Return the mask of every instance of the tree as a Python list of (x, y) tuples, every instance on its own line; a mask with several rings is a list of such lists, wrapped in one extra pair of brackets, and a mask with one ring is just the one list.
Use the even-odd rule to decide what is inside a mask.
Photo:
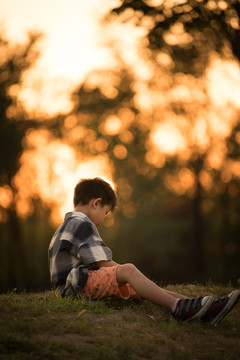
[[(239, 192), (236, 151), (232, 151), (239, 146), (236, 135), (235, 124), (239, 124), (239, 105), (223, 103), (234, 113), (227, 118), (222, 104), (214, 105), (211, 101), (208, 89), (202, 84), (207, 75), (210, 64), (215, 54), (227, 61), (240, 60), (240, 33), (239, 29), (240, 3), (235, 0), (227, 2), (223, 1), (163, 1), (156, 5), (152, 1), (134, 0), (126, 0), (119, 7), (112, 10), (110, 18), (116, 14), (125, 21), (130, 19), (135, 21), (136, 26), (144, 27), (147, 34), (148, 48), (152, 51), (150, 56), (155, 66), (155, 78), (148, 84), (149, 90), (158, 88), (159, 93), (171, 95), (178, 86), (184, 91), (188, 88), (192, 93), (192, 99), (177, 99), (172, 98), (165, 107), (161, 105), (162, 110), (176, 118), (174, 126), (188, 143), (183, 156), (170, 156), (171, 168), (165, 167), (166, 172), (165, 185), (172, 191), (181, 196), (187, 195), (191, 198), (193, 225), (193, 249), (192, 254), (195, 260), (195, 272), (199, 279), (204, 272), (205, 266), (206, 248), (212, 248), (206, 241), (212, 233), (208, 218), (212, 208), (217, 209), (214, 220), (216, 225), (219, 211), (223, 220), (220, 225), (222, 242), (220, 247), (225, 251), (228, 247), (230, 232), (229, 213), (237, 212), (238, 205), (230, 211), (229, 204)], [(211, 116), (226, 118), (225, 122), (231, 121), (231, 130), (224, 135), (211, 130)], [(207, 130), (202, 134), (210, 139), (205, 146), (198, 141), (193, 142), (197, 137), (192, 130), (199, 125), (202, 116)], [(160, 84), (166, 73), (169, 73), (167, 91), (162, 89)], [(194, 96), (195, 86), (203, 89), (199, 93), (199, 99)], [(221, 160), (214, 162), (211, 158), (218, 152)], [(234, 240), (228, 249), (237, 249)], [(187, 124), (184, 129), (181, 123), (183, 119), (187, 119)], [(231, 164), (228, 177), (226, 173), (227, 164)], [(222, 254), (219, 258), (222, 263), (227, 254)], [(229, 136), (232, 140), (231, 150), (229, 146)]]
[(22, 288), (25, 286), (23, 276), (25, 263), (24, 259), (23, 244), (16, 207), (18, 192), (14, 183), (13, 179), (19, 168), (19, 158), (23, 150), (23, 139), (28, 128), (34, 126), (34, 122), (27, 119), (23, 110), (17, 99), (17, 93), (21, 86), (22, 75), (33, 63), (37, 59), (38, 53), (36, 52), (35, 45), (40, 36), (31, 34), (26, 44), (13, 47), (10, 46), (9, 42), (2, 37), (0, 39), (0, 50), (1, 54), (0, 71), (0, 187), (3, 201), (0, 204), (0, 209), (1, 219), (7, 223), (9, 231), (8, 246), (8, 275), (10, 280), (10, 284)]
[[(75, 104), (73, 111), (67, 116), (66, 123), (71, 115), (77, 120), (69, 126), (63, 127), (62, 136), (65, 139), (75, 148), (76, 152), (82, 155), (95, 157), (100, 154), (107, 155), (113, 167), (114, 175), (119, 191), (123, 212), (130, 214), (132, 206), (132, 199), (137, 200), (142, 175), (147, 173), (149, 168), (144, 158), (146, 151), (145, 145), (148, 137), (149, 129), (141, 122), (141, 118), (133, 100), (134, 94), (132, 87), (132, 76), (125, 70), (116, 71), (100, 72), (97, 75), (104, 80), (104, 84), (111, 82), (114, 78), (115, 85), (108, 88), (108, 94), (100, 84), (93, 86), (89, 86), (91, 75), (87, 78), (86, 82), (75, 91), (72, 97)], [(109, 88), (113, 89), (110, 95)]]
[[(185, 271), (191, 266), (191, 274), (186, 275), (185, 279), (205, 280), (207, 253), (211, 253), (219, 239), (214, 229), (221, 226), (218, 221), (219, 216), (223, 216), (226, 202), (224, 196), (230, 201), (229, 193), (236, 194), (239, 190), (237, 183), (239, 176), (234, 173), (234, 165), (231, 179), (226, 181), (224, 177), (230, 154), (225, 151), (230, 136), (237, 147), (237, 133), (233, 136), (239, 110), (232, 102), (226, 103), (227, 112), (222, 113), (222, 107), (215, 104), (210, 95), (207, 80), (213, 55), (217, 53), (223, 58), (231, 62), (238, 53), (238, 31), (236, 27), (238, 16), (238, 2), (228, 4), (221, 2), (191, 1), (179, 4), (164, 2), (158, 8), (142, 1), (124, 1), (118, 9), (114, 9), (112, 13), (127, 14), (134, 19), (137, 27), (146, 24), (148, 43), (151, 52), (147, 52), (154, 69), (152, 78), (146, 81), (146, 87), (155, 100), (150, 111), (145, 112), (136, 100), (136, 77), (126, 64), (114, 71), (94, 73), (88, 76), (85, 82), (73, 93), (74, 109), (68, 116), (56, 119), (53, 129), (66, 143), (71, 145), (79, 156), (93, 157), (103, 153), (110, 161), (121, 203), (120, 215), (132, 221), (131, 235), (139, 239), (142, 235), (136, 227), (147, 215), (154, 224), (151, 229), (151, 245), (157, 254), (160, 236), (156, 229), (160, 216), (166, 214), (166, 203), (168, 207), (168, 228), (163, 229), (163, 234), (171, 238), (173, 258), (180, 257), (184, 251), (190, 262), (185, 264)], [(171, 124), (174, 152), (166, 153), (161, 145), (161, 139), (165, 132), (156, 136), (158, 125), (167, 123)], [(214, 128), (214, 118), (230, 123), (226, 133)], [(153, 252), (144, 251), (142, 245), (141, 261), (147, 257), (151, 267)], [(174, 132), (184, 143), (179, 148), (176, 144)], [(168, 204), (166, 198), (170, 198), (169, 190), (179, 197), (175, 200), (171, 199)], [(214, 155), (218, 153), (220, 161), (214, 163)], [(224, 239), (223, 250), (229, 240)], [(185, 223), (191, 219), (191, 228)], [(239, 205), (237, 200), (234, 212)], [(152, 138), (157, 138), (155, 145)], [(223, 225), (226, 232), (228, 226)], [(121, 237), (120, 229), (117, 236)], [(179, 250), (180, 242), (183, 248)]]
[[(112, 10), (113, 15), (115, 13), (119, 15), (130, 9), (134, 10), (133, 16), (137, 17), (136, 25), (141, 27), (144, 17), (150, 17), (152, 21), (152, 25), (148, 30), (149, 47), (154, 51), (164, 50), (172, 56), (175, 61), (175, 72), (182, 71), (196, 75), (200, 75), (205, 68), (209, 59), (210, 51), (214, 51), (224, 53), (226, 42), (231, 45), (232, 53), (240, 60), (239, 24), (240, 10), (240, 3), (238, 0), (224, 1), (210, 1), (202, 0), (176, 1), (172, 2), (167, 0), (160, 2), (160, 5), (150, 5), (152, 1), (136, 0), (125, 0), (119, 7)], [(188, 66), (184, 66), (187, 62)]]

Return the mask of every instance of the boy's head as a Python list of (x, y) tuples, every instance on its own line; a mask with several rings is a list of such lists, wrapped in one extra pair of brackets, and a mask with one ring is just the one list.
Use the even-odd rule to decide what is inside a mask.
[(80, 204), (83, 205), (87, 205), (93, 199), (101, 198), (101, 206), (108, 205), (110, 206), (112, 213), (115, 209), (117, 204), (117, 198), (115, 193), (110, 184), (100, 178), (97, 177), (92, 179), (82, 179), (76, 186), (74, 190), (74, 200), (73, 198), (74, 207), (76, 207)]

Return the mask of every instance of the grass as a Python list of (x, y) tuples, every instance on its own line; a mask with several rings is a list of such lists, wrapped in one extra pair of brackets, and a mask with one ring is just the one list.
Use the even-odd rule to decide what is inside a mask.
[[(77, 300), (57, 298), (52, 291), (37, 293), (12, 293), (0, 295), (0, 359), (12, 359), (17, 360), (36, 359), (72, 360), (76, 359), (89, 360), (139, 360), (143, 359), (168, 360), (212, 360), (240, 360), (240, 305), (239, 303), (217, 327), (197, 321), (186, 323), (178, 323), (171, 316), (169, 312), (147, 301), (137, 302), (112, 299), (92, 301), (81, 299)], [(205, 287), (200, 285), (189, 285), (167, 286), (169, 290), (183, 293), (189, 296), (194, 296), (210, 294), (216, 297), (224, 296), (233, 290), (231, 286), (223, 287), (209, 283)]]

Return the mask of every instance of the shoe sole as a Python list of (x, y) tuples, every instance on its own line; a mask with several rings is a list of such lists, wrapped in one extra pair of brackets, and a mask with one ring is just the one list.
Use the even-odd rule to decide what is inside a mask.
[(238, 290), (236, 290), (234, 291), (227, 296), (230, 298), (230, 299), (223, 309), (222, 310), (210, 323), (216, 326), (234, 307), (236, 305), (240, 298), (240, 291)]
[(210, 307), (214, 300), (215, 299), (211, 296), (208, 296), (208, 300), (206, 302), (199, 311), (198, 313), (197, 313), (193, 316), (186, 320), (184, 321), (187, 322), (203, 316), (207, 311)]

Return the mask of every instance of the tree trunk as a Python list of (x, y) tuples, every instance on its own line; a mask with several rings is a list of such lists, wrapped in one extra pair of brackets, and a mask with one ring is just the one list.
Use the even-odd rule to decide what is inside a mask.
[[(201, 209), (201, 203), (202, 199), (201, 194), (201, 190), (199, 187), (197, 194), (197, 195), (193, 201), (193, 237), (194, 235), (193, 244), (193, 257), (196, 280), (200, 282), (204, 282), (206, 280), (205, 277), (206, 276), (205, 271), (205, 262), (204, 239), (205, 235), (204, 224), (204, 220)], [(200, 183), (199, 186), (200, 188)]]
[(26, 276), (25, 269), (26, 269), (23, 240), (18, 217), (17, 216), (15, 207), (8, 210), (8, 219), (9, 233), (8, 256), (8, 268), (9, 284), (12, 289), (17, 287), (17, 290), (22, 291), (26, 288)]

